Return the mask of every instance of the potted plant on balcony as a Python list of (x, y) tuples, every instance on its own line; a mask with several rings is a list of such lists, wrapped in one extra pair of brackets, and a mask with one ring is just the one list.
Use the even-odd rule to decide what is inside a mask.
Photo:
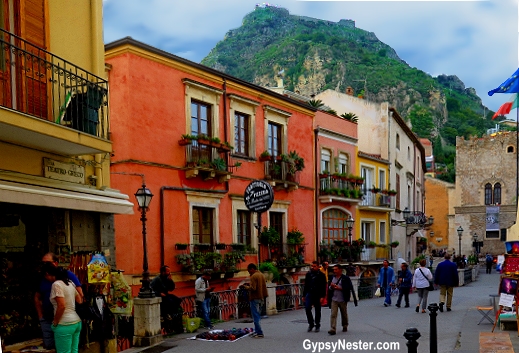
[(211, 146), (218, 148), (221, 147), (221, 140), (217, 137), (212, 137), (211, 136), (210, 141)]
[(211, 248), (211, 244), (209, 243), (196, 243), (195, 246), (196, 250), (201, 251), (209, 250)]
[(364, 178), (362, 177), (356, 177), (356, 179), (355, 183), (359, 185), (362, 185), (364, 182)]
[(197, 139), (197, 136), (194, 135), (184, 134), (182, 135), (181, 136), (181, 140), (178, 141), (179, 145), (182, 146), (188, 145), (192, 144), (192, 141)]
[[(280, 275), (278, 270), (276, 266), (271, 262), (263, 262), (259, 264), (259, 270), (263, 273), (264, 273), (267, 280), (267, 282), (272, 282), (270, 281), (276, 282), (280, 279)], [(266, 274), (269, 273), (268, 275)], [(266, 277), (268, 276), (269, 278)]]
[(367, 245), (368, 248), (375, 248), (377, 244), (375, 244), (377, 243), (373, 241), (369, 241)]
[(222, 151), (227, 152), (233, 149), (233, 148), (229, 142), (227, 141), (226, 141), (219, 146), (219, 151)]
[(398, 241), (394, 241), (390, 243), (390, 245), (393, 249), (394, 248), (398, 247), (400, 243)]
[(319, 175), (319, 176), (321, 179), (326, 178), (329, 176), (329, 171), (325, 170), (323, 170)]
[(388, 190), (388, 195), (391, 196), (395, 196), (397, 193), (397, 191), (393, 189), (389, 189), (391, 190)]
[(181, 265), (183, 273), (184, 272), (193, 272), (194, 270), (193, 259), (191, 254), (180, 254), (175, 256), (177, 264)]
[(268, 161), (272, 160), (271, 159), (271, 156), (269, 152), (266, 150), (264, 151), (260, 154), (259, 161), (263, 162)]
[(188, 248), (188, 244), (186, 243), (176, 243), (175, 245), (175, 249), (178, 250), (186, 250)]
[(383, 195), (388, 195), (389, 191), (390, 190), (384, 189), (380, 191)]
[(205, 134), (199, 134), (197, 137), (198, 143), (199, 143), (203, 145), (210, 145), (210, 143), (211, 137)]
[(303, 233), (296, 228), (293, 228), (292, 230), (287, 233), (287, 244), (303, 244), (303, 243), (305, 239)]
[(273, 227), (264, 227), (263, 230), (260, 235), (260, 243), (266, 245), (278, 245), (280, 241), (280, 237), (278, 231)]
[(374, 185), (373, 186), (371, 190), (373, 193), (378, 193), (382, 190)]
[(215, 245), (215, 249), (218, 250), (225, 250), (227, 246), (227, 244), (223, 243), (216, 243)]
[(227, 169), (227, 165), (224, 159), (218, 157), (213, 160), (212, 165), (214, 168), (215, 169), (219, 171), (226, 171)]
[(234, 251), (244, 251), (245, 249), (245, 244), (239, 243), (233, 243), (232, 242), (231, 247), (233, 250)]

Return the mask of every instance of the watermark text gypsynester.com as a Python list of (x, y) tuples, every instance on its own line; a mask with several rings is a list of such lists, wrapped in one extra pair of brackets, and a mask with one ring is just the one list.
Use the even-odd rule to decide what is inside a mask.
[(337, 341), (329, 342), (312, 341), (306, 338), (303, 342), (303, 349), (313, 353), (328, 352), (335, 353), (333, 352), (348, 351), (393, 351), (400, 350), (400, 342), (371, 342), (361, 340), (355, 341), (347, 341), (344, 339), (338, 339)]

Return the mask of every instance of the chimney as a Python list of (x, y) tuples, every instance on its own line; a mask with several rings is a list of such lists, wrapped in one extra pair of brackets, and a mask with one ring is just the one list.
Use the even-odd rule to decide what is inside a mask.
[(354, 92), (352, 87), (348, 86), (346, 89), (346, 92), (344, 92), (348, 95), (353, 96)]

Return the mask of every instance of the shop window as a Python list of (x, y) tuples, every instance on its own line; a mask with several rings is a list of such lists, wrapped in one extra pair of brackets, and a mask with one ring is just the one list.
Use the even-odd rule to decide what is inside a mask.
[(251, 246), (252, 233), (251, 212), (242, 210), (238, 210), (237, 215), (237, 243), (243, 244)]
[(214, 209), (210, 208), (198, 207), (193, 207), (193, 222), (192, 226), (193, 232), (193, 243), (207, 243), (214, 244), (213, 223), (213, 213)]
[(334, 241), (347, 239), (348, 230), (345, 225), (345, 222), (348, 217), (348, 214), (338, 209), (330, 209), (323, 212), (322, 217), (322, 241), (326, 244), (333, 244)]

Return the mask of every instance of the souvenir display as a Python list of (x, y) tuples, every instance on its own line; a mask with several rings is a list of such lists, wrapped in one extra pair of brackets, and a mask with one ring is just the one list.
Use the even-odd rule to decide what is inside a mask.
[(252, 328), (243, 328), (245, 329), (237, 328), (233, 328), (229, 330), (213, 330), (204, 332), (196, 335), (196, 339), (204, 340), (217, 341), (234, 341), (250, 334), (255, 330)]
[(127, 315), (131, 315), (132, 311), (133, 303), (131, 293), (131, 287), (127, 283), (122, 273), (117, 271), (111, 273), (111, 279), (113, 291), (111, 303), (110, 307), (111, 311), (115, 314)]
[(105, 257), (100, 253), (95, 253), (92, 258), (88, 265), (88, 284), (105, 283), (110, 283), (110, 269)]

